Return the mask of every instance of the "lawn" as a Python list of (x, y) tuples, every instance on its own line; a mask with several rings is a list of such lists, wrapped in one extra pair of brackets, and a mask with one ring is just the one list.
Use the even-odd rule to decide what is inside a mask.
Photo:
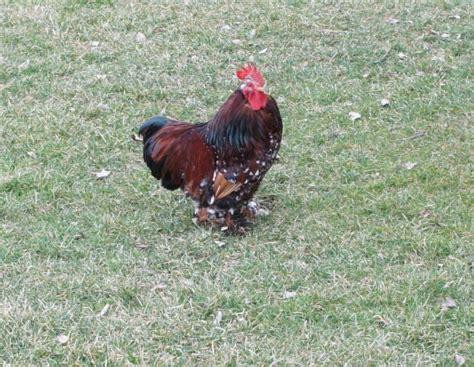
[[(473, 365), (473, 285), (473, 75), (474, 7), (470, 1), (377, 2), (373, 1), (202, 2), (114, 1), (7, 1), (0, 5), (0, 358), (7, 365), (391, 365)], [(239, 84), (234, 71), (248, 61), (255, 61), (266, 75), (268, 88), (279, 104), (285, 125), (280, 160), (268, 173), (256, 199), (273, 210), (242, 237), (195, 226), (192, 220), (193, 205), (179, 193), (163, 190), (142, 161), (141, 145), (129, 138), (145, 119), (161, 113), (195, 122), (208, 120)], [(96, 172), (109, 171), (108, 177), (97, 179)]]

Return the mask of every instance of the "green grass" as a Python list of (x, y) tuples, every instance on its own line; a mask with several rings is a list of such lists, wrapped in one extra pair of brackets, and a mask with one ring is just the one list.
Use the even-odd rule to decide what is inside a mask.
[[(468, 366), (474, 363), (472, 344), (473, 307), (472, 186), (474, 8), (470, 1), (402, 2), (366, 2), (296, 1), (231, 5), (223, 2), (179, 4), (147, 1), (70, 1), (5, 2), (0, 10), (0, 360), (13, 365), (347, 365), (453, 365), (456, 353), (464, 357)], [(271, 92), (279, 102), (284, 121), (284, 136), (280, 162), (268, 173), (257, 199), (274, 207), (270, 216), (260, 219), (248, 236), (233, 237), (193, 225), (192, 204), (179, 193), (166, 192), (151, 176), (141, 159), (141, 147), (129, 137), (147, 117), (162, 113), (192, 121), (208, 120), (237, 85), (235, 69), (252, 59), (263, 69)], [(111, 170), (110, 177), (98, 182), (93, 174), (103, 169)], [(441, 310), (447, 298), (454, 299), (457, 307)], [(351, 122), (348, 113), (359, 112), (363, 118)], [(135, 42), (137, 31), (147, 36), (144, 43)], [(380, 107), (382, 97), (391, 100), (389, 108)], [(70, 338), (64, 345), (56, 339), (62, 333)], [(111, 306), (106, 315), (96, 317), (106, 304)], [(147, 244), (148, 250), (137, 249), (136, 241)], [(403, 168), (407, 162), (418, 163), (413, 169)], [(396, 25), (386, 22), (391, 17), (401, 20)]]

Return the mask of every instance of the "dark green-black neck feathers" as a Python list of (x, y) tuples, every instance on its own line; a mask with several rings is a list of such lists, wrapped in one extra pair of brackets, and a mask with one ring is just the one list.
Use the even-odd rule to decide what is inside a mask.
[[(214, 117), (206, 126), (205, 135), (208, 143), (221, 153), (231, 150), (234, 151), (242, 151), (256, 148), (256, 143), (268, 140), (268, 136), (265, 132), (265, 126), (264, 115), (269, 106), (259, 111), (255, 111), (250, 107), (241, 91), (237, 89), (228, 99)], [(274, 100), (269, 98), (269, 104), (274, 104)]]

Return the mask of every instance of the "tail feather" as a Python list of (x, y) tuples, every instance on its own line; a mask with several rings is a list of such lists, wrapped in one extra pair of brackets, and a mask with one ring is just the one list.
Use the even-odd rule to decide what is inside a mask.
[(163, 116), (157, 116), (148, 120), (143, 123), (139, 130), (139, 135), (143, 136), (143, 141), (145, 142), (153, 135), (162, 128), (167, 125), (170, 121), (170, 120)]
[(169, 190), (176, 190), (179, 186), (171, 178), (167, 172), (163, 172), (163, 167), (165, 166), (167, 159), (167, 155), (158, 160), (154, 159), (154, 154), (160, 147), (160, 143), (159, 139), (153, 138), (159, 131), (170, 123), (170, 120), (163, 116), (157, 116), (145, 121), (139, 130), (139, 134), (143, 136), (144, 149), (143, 150), (143, 156), (144, 160), (151, 171), (153, 176), (162, 182), (162, 185)]
[(162, 186), (169, 190), (174, 190), (180, 188), (185, 189), (197, 196), (203, 179), (212, 174), (214, 170), (214, 154), (205, 142), (202, 131), (205, 123), (192, 124), (158, 116), (146, 121), (140, 128), (139, 132), (143, 137), (143, 157), (153, 176), (161, 182)]

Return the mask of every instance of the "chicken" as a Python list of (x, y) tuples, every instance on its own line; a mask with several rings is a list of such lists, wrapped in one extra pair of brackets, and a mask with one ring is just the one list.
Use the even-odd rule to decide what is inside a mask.
[(265, 80), (256, 66), (248, 65), (236, 72), (238, 78), (244, 82), (227, 100), (212, 119), (206, 123), (191, 124), (160, 116), (149, 119), (141, 126), (139, 133), (143, 138), (143, 157), (153, 176), (161, 182), (162, 186), (169, 190), (181, 189), (195, 203), (195, 214), (199, 223), (209, 222), (230, 230), (242, 229), (242, 223), (248, 223), (256, 214), (256, 207), (252, 199), (265, 175), (277, 157), (282, 135), (282, 121), (277, 103), (273, 98), (264, 91)]

